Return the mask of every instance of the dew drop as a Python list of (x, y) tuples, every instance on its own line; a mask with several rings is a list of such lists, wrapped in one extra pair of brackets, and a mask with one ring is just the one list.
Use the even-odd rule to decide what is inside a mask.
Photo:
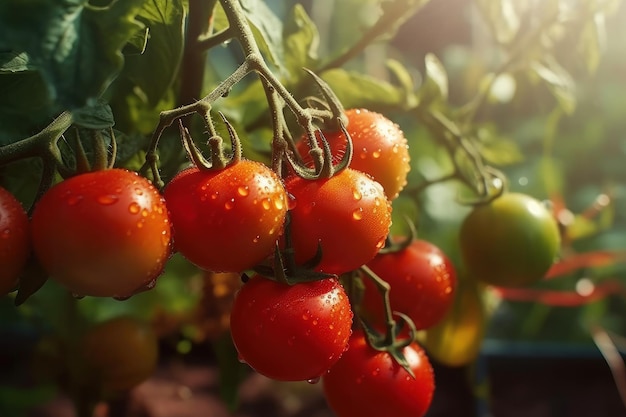
[(249, 194), (249, 190), (248, 186), (239, 186), (237, 190), (238, 195), (242, 196), (243, 197), (247, 196)]
[[(140, 195), (140, 196), (144, 194), (143, 190), (140, 188), (135, 188), (134, 192), (135, 192), (136, 195)], [(121, 191), (122, 190), (118, 191), (121, 192)]]
[(252, 242), (254, 243), (258, 243), (260, 239), (260, 235), (256, 235), (253, 239)]
[(297, 205), (297, 201), (295, 197), (293, 195), (289, 194), (288, 197), (287, 206), (288, 210), (293, 210)]
[(224, 208), (227, 210), (231, 210), (234, 206), (234, 199), (231, 199), (224, 204)]
[(134, 202), (133, 202), (129, 205), (128, 209), (131, 214), (135, 214), (139, 213), (141, 208), (138, 203)]
[(146, 220), (142, 219), (136, 223), (137, 228), (143, 228), (143, 226), (145, 221)]
[(385, 238), (382, 238), (382, 239), (378, 241), (375, 247), (377, 248), (375, 249), (381, 249), (385, 244)]
[(8, 239), (10, 236), (11, 232), (9, 228), (7, 228), (3, 230), (2, 234), (2, 238), (4, 239)]
[(101, 195), (96, 198), (97, 202), (102, 205), (111, 205), (115, 203), (119, 200), (119, 197), (115, 195), (109, 194), (104, 194), (106, 195)]
[(284, 207), (284, 203), (282, 197), (282, 196), (274, 200), (274, 205), (277, 210), (282, 210)]
[(245, 359), (244, 359), (239, 353), (237, 358), (240, 363), (245, 364), (247, 363)]
[(372, 376), (378, 376), (380, 373), (380, 368), (377, 368), (375, 369), (371, 372)]
[(352, 218), (357, 221), (362, 219), (363, 217), (363, 210), (360, 206), (359, 208), (354, 210), (352, 214)]
[(269, 199), (265, 199), (264, 201), (263, 199), (262, 205), (263, 209), (268, 210), (271, 208), (271, 204)]
[(73, 206), (74, 206), (80, 203), (83, 199), (83, 197), (79, 195), (73, 195), (69, 197), (68, 196), (67, 203), (68, 205)]
[(312, 321), (312, 325), (316, 325), (318, 324), (318, 320), (317, 319), (313, 319)]
[(353, 196), (354, 200), (359, 201), (362, 199), (362, 194), (359, 190), (355, 189), (353, 191)]
[(319, 377), (314, 377), (316, 378), (307, 379), (307, 383), (311, 384), (315, 384), (319, 383), (321, 378)]
[(216, 192), (211, 195), (211, 199), (214, 200), (216, 200), (219, 196), (219, 192), (216, 191)]
[(374, 159), (378, 159), (381, 155), (381, 150), (379, 149), (377, 150), (373, 152), (372, 151), (372, 156)]
[(149, 213), (150, 212), (146, 209), (143, 209), (141, 212), (142, 217), (148, 217)]

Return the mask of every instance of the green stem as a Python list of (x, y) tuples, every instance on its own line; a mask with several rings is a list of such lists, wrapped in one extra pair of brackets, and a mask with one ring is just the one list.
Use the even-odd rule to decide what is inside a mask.
[(393, 344), (394, 330), (396, 323), (393, 317), (393, 313), (391, 307), (389, 294), (392, 287), (367, 266), (363, 264), (360, 268), (373, 282), (380, 293), (383, 300), (386, 327), (385, 340), (384, 344)]
[(213, 12), (217, 0), (189, 0), (189, 5), (188, 22), (185, 45), (181, 67), (181, 86), (178, 101), (178, 105), (183, 105), (191, 103), (201, 98), (207, 54), (207, 49), (197, 47), (199, 40), (202, 36), (206, 34), (210, 26), (210, 18)]

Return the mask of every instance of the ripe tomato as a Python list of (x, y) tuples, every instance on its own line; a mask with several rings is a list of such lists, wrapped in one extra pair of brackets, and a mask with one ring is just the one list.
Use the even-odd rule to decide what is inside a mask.
[[(392, 310), (407, 314), (414, 322), (417, 329), (426, 329), (438, 322), (446, 314), (453, 302), (456, 284), (456, 272), (452, 263), (444, 253), (436, 246), (424, 240), (414, 240), (408, 247), (398, 252), (379, 254), (367, 264), (373, 272), (392, 286), (389, 295)], [(366, 313), (374, 323), (384, 323), (384, 306), (382, 298), (376, 287), (368, 277), (363, 277), (365, 288), (362, 307)]]
[(480, 351), (487, 318), (480, 293), (475, 283), (465, 280), (457, 287), (455, 303), (439, 323), (428, 329), (425, 333), (424, 347), (431, 358), (446, 366), (454, 367), (467, 365), (476, 359)]
[(384, 244), (391, 224), (391, 205), (387, 199), (381, 186), (361, 172), (347, 168), (328, 179), (308, 180), (298, 177), (293, 177), (286, 181), (285, 187), (293, 197), (291, 212), (291, 230), (296, 262), (301, 263), (314, 257), (320, 244), (322, 249), (322, 258), (316, 270), (334, 274), (340, 274), (356, 269), (371, 260)]
[(339, 358), (346, 348), (351, 333), (352, 319), (353, 315), (348, 298), (343, 288), (336, 279), (332, 278), (291, 285), (277, 282), (257, 275), (251, 278), (241, 289), (236, 296), (231, 315), (231, 333), (234, 344), (241, 358), (259, 373), (276, 380), (290, 381), (305, 380), (315, 380), (327, 371)]
[[(399, 126), (381, 114), (364, 109), (348, 109), (345, 113), (348, 119), (347, 131), (352, 139), (354, 152), (350, 168), (366, 173), (382, 185), (389, 200), (396, 198), (407, 182), (407, 176), (410, 169), (410, 159), (407, 140)], [(341, 130), (334, 132), (323, 132), (336, 162), (340, 161), (346, 150), (346, 138)], [(306, 140), (299, 140), (297, 150), (307, 164), (312, 164), (312, 159), (308, 153), (309, 149)]]
[(218, 171), (205, 171), (194, 167), (183, 171), (173, 178), (163, 191), (172, 221), (175, 248), (191, 262), (204, 269), (219, 272), (240, 272), (253, 267), (273, 252), (277, 240), (281, 233), (287, 210), (287, 195), (280, 179), (270, 168), (256, 161), (243, 160)]
[(501, 286), (521, 286), (528, 285), (542, 279), (558, 255), (560, 244), (560, 236), (557, 223), (547, 208), (539, 201), (527, 195), (516, 193), (506, 193), (487, 204), (476, 206), (464, 220), (460, 230), (460, 247), (463, 260), (469, 274), (472, 278), (489, 284)]
[(130, 317), (122, 316), (98, 324), (87, 330), (81, 341), (81, 352), (87, 366), (91, 372), (95, 373), (95, 379), (101, 383), (105, 391), (122, 391), (132, 388), (147, 379), (155, 370), (158, 359), (158, 339), (154, 332), (149, 326)]
[(423, 349), (418, 344), (413, 343), (402, 350), (415, 377), (411, 377), (409, 373), (396, 362), (389, 353), (378, 351), (369, 346), (363, 331), (359, 330), (352, 335), (348, 349), (340, 359), (323, 378), (323, 390), (328, 404), (338, 417), (379, 417), (383, 416), (404, 417), (420, 417), (425, 414), (431, 403), (435, 385), (433, 369)]
[(77, 175), (57, 184), (47, 191), (36, 205), (32, 218), (33, 242), (35, 252), (42, 265), (51, 277), (78, 295), (126, 297), (147, 286), (153, 285), (156, 278), (161, 272), (170, 254), (170, 224), (164, 200), (150, 181), (134, 172), (121, 169), (109, 169)]
[(13, 290), (16, 285), (20, 274), (27, 260), (30, 249), (30, 230), (29, 221), (26, 213), (20, 202), (7, 190), (0, 187), (0, 266), (0, 296), (4, 295)]

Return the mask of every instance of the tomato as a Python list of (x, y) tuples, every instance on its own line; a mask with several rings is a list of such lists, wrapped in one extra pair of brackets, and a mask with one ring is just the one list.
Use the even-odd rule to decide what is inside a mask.
[(20, 202), (7, 190), (0, 187), (0, 266), (0, 296), (4, 295), (10, 292), (15, 288), (20, 274), (27, 260), (30, 250), (30, 230), (29, 221), (26, 213)]
[[(407, 182), (407, 176), (410, 169), (410, 158), (407, 140), (399, 126), (381, 114), (365, 109), (350, 109), (345, 112), (348, 122), (346, 129), (352, 140), (354, 153), (350, 168), (366, 173), (382, 185), (389, 200), (396, 198)], [(333, 158), (337, 163), (345, 153), (346, 145), (346, 137), (340, 130), (335, 132), (324, 131), (323, 134), (329, 144)], [(307, 141), (303, 139), (298, 142), (297, 150), (307, 164), (311, 165), (312, 159), (308, 153), (309, 149)]]
[(241, 289), (236, 296), (232, 311), (230, 324), (232, 339), (241, 359), (258, 372), (270, 378), (284, 381), (315, 380), (327, 371), (339, 358), (346, 348), (351, 333), (352, 319), (353, 315), (348, 298), (343, 288), (336, 279), (332, 278), (290, 285), (274, 281), (257, 275), (251, 278)]
[(171, 217), (176, 249), (191, 262), (204, 269), (219, 272), (240, 272), (251, 268), (262, 261), (273, 252), (277, 240), (281, 233), (287, 210), (287, 195), (280, 179), (270, 168), (258, 162), (247, 160), (242, 160), (221, 170), (209, 171), (192, 168), (183, 171), (171, 180), (164, 190), (164, 194)]
[(543, 278), (558, 254), (560, 245), (560, 236), (557, 223), (548, 209), (539, 201), (527, 195), (518, 193), (506, 193), (489, 203), (476, 206), (464, 220), (460, 230), (460, 247), (463, 261), (470, 276), (475, 279), (489, 284), (501, 286), (522, 286), (531, 284)]
[(464, 366), (474, 361), (477, 357), (480, 351), (487, 318), (480, 292), (475, 283), (466, 279), (457, 287), (455, 303), (439, 323), (428, 329), (425, 333), (424, 346), (430, 357), (444, 365), (450, 367)]
[(110, 169), (77, 175), (57, 184), (47, 191), (36, 205), (32, 218), (33, 244), (36, 255), (47, 272), (57, 281), (77, 295), (127, 297), (146, 286), (150, 287), (161, 272), (170, 254), (170, 223), (164, 200), (150, 181), (134, 172), (121, 169)]
[[(373, 272), (392, 286), (389, 294), (392, 311), (397, 311), (408, 315), (414, 322), (417, 329), (425, 329), (440, 321), (453, 303), (456, 284), (456, 271), (449, 258), (436, 246), (424, 240), (414, 240), (409, 246), (397, 252), (380, 254), (367, 264)], [(375, 322), (384, 323), (384, 306), (382, 297), (369, 277), (363, 277), (365, 288), (362, 306), (366, 313)]]
[(86, 331), (82, 338), (80, 346), (84, 361), (89, 371), (94, 373), (95, 380), (102, 384), (105, 391), (122, 391), (132, 388), (147, 379), (155, 370), (158, 360), (158, 339), (153, 330), (147, 325), (131, 317), (121, 316), (96, 325)]
[(426, 413), (432, 400), (435, 382), (433, 369), (424, 351), (417, 343), (413, 343), (403, 349), (403, 353), (415, 378), (411, 377), (409, 373), (396, 362), (389, 353), (376, 350), (370, 347), (362, 330), (354, 332), (350, 340), (348, 349), (341, 358), (322, 379), (324, 395), (330, 407), (338, 417), (421, 417)]
[(291, 212), (291, 230), (296, 262), (301, 263), (314, 257), (320, 244), (322, 251), (322, 257), (317, 270), (333, 274), (339, 274), (356, 269), (373, 258), (385, 242), (391, 223), (391, 205), (387, 199), (381, 186), (361, 172), (347, 168), (327, 179), (308, 180), (298, 177), (293, 177), (286, 181), (285, 187), (293, 197)]

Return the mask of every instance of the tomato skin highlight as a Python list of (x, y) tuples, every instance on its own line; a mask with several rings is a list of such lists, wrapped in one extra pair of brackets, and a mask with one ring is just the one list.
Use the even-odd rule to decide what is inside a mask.
[(45, 193), (36, 206), (32, 217), (33, 245), (37, 257), (51, 277), (74, 293), (81, 296), (127, 297), (152, 284), (161, 272), (171, 253), (170, 240), (171, 236), (169, 219), (164, 200), (150, 181), (134, 172), (121, 169), (108, 169), (77, 175), (57, 184)]
[(194, 167), (183, 171), (173, 178), (163, 191), (170, 214), (174, 231), (174, 247), (187, 259), (201, 268), (216, 272), (240, 272), (253, 267), (274, 252), (275, 244), (281, 233), (287, 210), (287, 195), (280, 179), (271, 169), (257, 161), (243, 160), (218, 171), (204, 171)]
[(159, 354), (158, 349), (158, 338), (152, 329), (147, 325), (131, 317), (125, 316), (120, 316), (98, 324), (87, 330), (81, 340), (81, 352), (86, 364), (96, 375), (96, 379), (102, 384), (102, 388), (106, 391), (116, 392), (130, 389), (147, 379), (156, 369)]
[(275, 380), (290, 381), (315, 380), (324, 374), (340, 357), (345, 350), (351, 333), (352, 319), (353, 315), (348, 298), (343, 288), (336, 279), (331, 278), (291, 285), (281, 283), (256, 275), (251, 278), (237, 293), (233, 307), (230, 322), (232, 339), (241, 359), (259, 373)]
[(19, 276), (27, 261), (31, 246), (29, 219), (21, 203), (7, 190), (0, 187), (0, 292), (0, 296), (7, 294), (12, 291), (17, 284)]
[(432, 400), (435, 385), (433, 369), (424, 351), (418, 344), (414, 343), (404, 348), (403, 352), (415, 377), (411, 377), (407, 371), (394, 361), (390, 354), (378, 351), (369, 346), (362, 329), (352, 335), (348, 349), (341, 358), (322, 379), (324, 395), (330, 407), (338, 417), (421, 417), (426, 413)]
[[(395, 199), (407, 183), (407, 176), (410, 169), (410, 160), (409, 149), (407, 140), (399, 126), (383, 115), (366, 109), (349, 109), (344, 112), (349, 121), (346, 129), (352, 140), (353, 146), (353, 156), (350, 168), (366, 173), (382, 185), (389, 200)], [(334, 132), (323, 131), (323, 134), (329, 145), (335, 162), (339, 162), (345, 153), (346, 147), (346, 138), (341, 130)], [(306, 164), (311, 165), (312, 159), (309, 154), (308, 142), (303, 138), (297, 143), (297, 149)], [(322, 145), (318, 134), (318, 144)]]
[(506, 193), (487, 204), (476, 206), (464, 220), (459, 233), (459, 242), (463, 261), (471, 278), (492, 285), (512, 287), (529, 285), (542, 279), (554, 262), (560, 249), (560, 235), (557, 223), (553, 216), (541, 202), (527, 195), (519, 193)]
[[(404, 313), (412, 319), (418, 330), (428, 328), (440, 321), (450, 308), (454, 301), (457, 279), (455, 269), (450, 259), (436, 246), (429, 242), (422, 240), (414, 240), (408, 247), (398, 252), (379, 254), (366, 265), (374, 272), (391, 286), (389, 296), (392, 310)], [(384, 324), (384, 305), (380, 294), (375, 286), (368, 277), (363, 277), (365, 288), (362, 306), (374, 323)]]
[(328, 179), (308, 180), (298, 177), (292, 177), (286, 181), (285, 186), (288, 192), (293, 195), (290, 226), (296, 262), (303, 263), (314, 257), (320, 244), (322, 251), (322, 258), (315, 270), (333, 274), (341, 274), (358, 268), (372, 259), (384, 244), (391, 224), (391, 205), (379, 184), (363, 173), (347, 168)]

